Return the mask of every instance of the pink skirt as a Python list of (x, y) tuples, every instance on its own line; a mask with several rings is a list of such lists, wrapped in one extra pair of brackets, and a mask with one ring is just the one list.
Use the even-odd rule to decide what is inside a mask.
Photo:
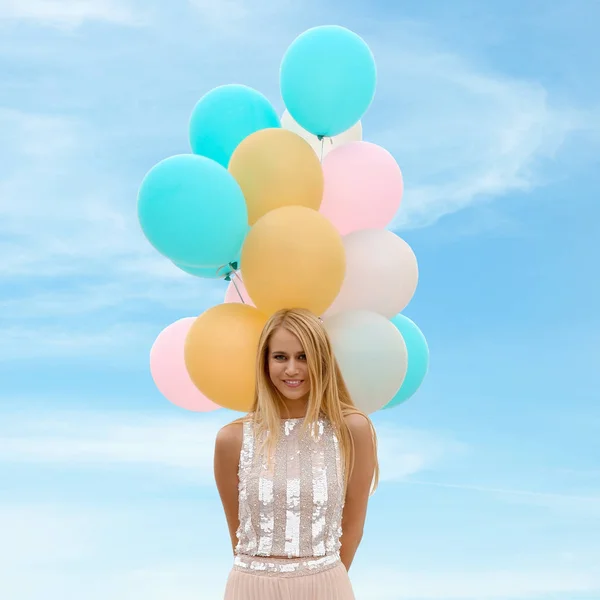
[(227, 581), (224, 600), (356, 600), (354, 595), (348, 573), (343, 563), (338, 562), (329, 568), (315, 572), (284, 573), (280, 574), (245, 571), (234, 567), (231, 572)]

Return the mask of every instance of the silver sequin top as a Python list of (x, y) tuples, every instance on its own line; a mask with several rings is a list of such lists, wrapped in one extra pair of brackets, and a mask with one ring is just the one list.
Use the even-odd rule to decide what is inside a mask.
[(329, 421), (321, 416), (312, 436), (310, 432), (301, 433), (302, 419), (282, 420), (279, 441), (269, 469), (263, 453), (259, 454), (251, 420), (245, 420), (243, 428), (243, 441), (239, 466), (239, 528), (237, 532), (238, 542), (235, 550), (238, 555), (293, 558), (330, 556), (338, 553), (340, 548), (341, 524), (343, 504), (343, 480), (338, 439)]

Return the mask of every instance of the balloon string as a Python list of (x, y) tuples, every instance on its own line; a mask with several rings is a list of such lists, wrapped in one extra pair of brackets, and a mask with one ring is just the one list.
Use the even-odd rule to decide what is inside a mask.
[(323, 162), (324, 148), (325, 139), (323, 136), (321, 139), (321, 150), (320, 159), (321, 163)]
[(230, 273), (231, 281), (239, 297), (240, 301), (244, 304), (246, 304), (242, 295), (236, 283), (235, 278), (239, 276), (235, 270)]

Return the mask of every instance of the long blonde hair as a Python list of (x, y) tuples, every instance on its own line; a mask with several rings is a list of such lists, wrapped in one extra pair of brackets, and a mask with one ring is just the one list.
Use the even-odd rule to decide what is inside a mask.
[(270, 460), (279, 437), (281, 419), (286, 417), (281, 413), (285, 402), (270, 380), (268, 358), (270, 340), (274, 332), (281, 327), (286, 329), (298, 338), (306, 356), (310, 386), (309, 396), (306, 414), (303, 425), (305, 431), (312, 430), (321, 415), (329, 420), (339, 440), (341, 458), (344, 476), (344, 494), (354, 467), (355, 451), (353, 438), (344, 417), (351, 414), (360, 414), (366, 417), (370, 425), (374, 443), (375, 469), (370, 494), (374, 492), (377, 487), (379, 479), (379, 466), (377, 456), (377, 436), (371, 420), (354, 405), (335, 357), (330, 339), (320, 320), (308, 310), (300, 309), (286, 309), (275, 313), (265, 325), (260, 339), (256, 367), (256, 386), (255, 397), (251, 410), (255, 434), (261, 441), (261, 448)]

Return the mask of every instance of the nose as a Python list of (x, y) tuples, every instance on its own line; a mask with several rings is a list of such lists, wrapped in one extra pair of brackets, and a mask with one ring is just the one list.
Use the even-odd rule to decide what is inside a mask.
[(298, 373), (298, 370), (295, 359), (291, 359), (287, 362), (285, 370), (286, 375), (291, 376), (292, 376)]

